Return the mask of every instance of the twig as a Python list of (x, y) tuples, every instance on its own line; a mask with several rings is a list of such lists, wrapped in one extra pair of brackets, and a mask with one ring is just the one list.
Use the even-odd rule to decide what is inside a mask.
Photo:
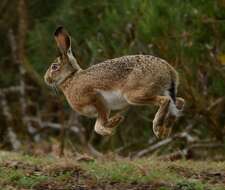
[(101, 157), (104, 155), (102, 153), (97, 150), (89, 143), (88, 142), (88, 147), (90, 151), (91, 154), (96, 157)]
[(148, 154), (149, 154), (159, 148), (165, 145), (170, 143), (174, 138), (175, 137), (169, 137), (171, 138), (167, 138), (164, 140), (160, 141), (157, 143), (145, 149), (138, 152), (135, 156), (135, 157), (140, 158), (138, 157), (142, 157)]
[[(17, 86), (16, 90), (19, 90), (20, 95), (19, 98), (20, 104), (21, 106), (22, 120), (25, 126), (27, 126), (28, 131), (33, 137), (33, 135), (36, 131), (36, 130), (32, 125), (32, 123), (28, 120), (26, 119), (27, 113), (26, 114), (27, 106), (26, 90), (25, 75), (26, 71), (23, 66), (23, 59), (24, 55), (20, 55), (21, 53), (25, 53), (24, 52), (23, 50), (18, 50), (15, 36), (12, 30), (10, 28), (8, 35), (9, 40), (12, 54), (13, 62), (19, 66), (20, 79), (19, 86)], [(20, 45), (22, 44), (19, 44), (20, 48), (25, 48)], [(19, 41), (22, 43), (23, 43), (21, 40)]]
[(194, 149), (220, 149), (218, 148), (224, 149), (224, 144), (215, 142), (215, 143), (210, 142), (206, 143), (202, 142), (196, 142), (195, 144), (191, 144), (191, 145), (181, 150), (179, 150), (177, 151), (161, 157), (162, 160), (168, 160), (173, 161), (178, 160), (184, 158), (189, 159), (194, 157), (195, 153), (194, 154)]
[(66, 128), (68, 127), (70, 120), (66, 123), (65, 120), (65, 115), (63, 111), (60, 115), (60, 121), (61, 125), (60, 134), (60, 150), (59, 155), (60, 157), (64, 156), (65, 138), (66, 132)]
[(190, 123), (187, 127), (185, 131), (180, 133), (178, 133), (174, 135), (173, 136), (157, 142), (152, 145), (149, 147), (138, 152), (134, 157), (138, 158), (141, 157), (146, 156), (146, 155), (151, 153), (158, 149), (159, 148), (166, 145), (170, 143), (175, 139), (180, 138), (184, 138), (190, 143), (195, 141), (195, 140), (189, 133), (192, 129), (194, 124), (192, 123)]
[[(9, 86), (11, 87), (4, 88), (0, 88), (0, 91), (5, 94), (10, 93), (15, 93), (20, 92), (20, 86)], [(34, 87), (30, 86), (26, 86), (26, 89), (30, 90), (34, 90)]]
[(13, 119), (11, 112), (6, 99), (5, 94), (0, 91), (0, 98), (1, 96), (0, 100), (3, 113), (4, 117), (5, 116), (6, 121), (8, 128), (7, 126), (9, 140), (14, 150), (18, 150), (21, 146), (21, 144), (17, 137), (17, 136), (12, 127)]
[(165, 156), (160, 157), (161, 160), (168, 161), (174, 161), (184, 158), (188, 158), (189, 156), (189, 152), (187, 148), (184, 148), (186, 149), (176, 151)]
[(223, 97), (221, 97), (217, 99), (207, 108), (207, 111), (210, 111), (218, 105), (222, 104), (225, 100), (225, 98)]
[(212, 142), (208, 144), (203, 143), (199, 143), (193, 144), (189, 147), (189, 149), (193, 149), (206, 148), (211, 148), (209, 149), (214, 148), (225, 148), (225, 145), (221, 143), (215, 143), (217, 142), (213, 143)]

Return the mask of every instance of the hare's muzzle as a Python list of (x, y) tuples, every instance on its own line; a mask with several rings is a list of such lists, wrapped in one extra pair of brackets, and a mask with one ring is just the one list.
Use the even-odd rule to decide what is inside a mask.
[(46, 76), (45, 74), (44, 79), (46, 83), (46, 84), (51, 86), (53, 82), (52, 78), (47, 75)]

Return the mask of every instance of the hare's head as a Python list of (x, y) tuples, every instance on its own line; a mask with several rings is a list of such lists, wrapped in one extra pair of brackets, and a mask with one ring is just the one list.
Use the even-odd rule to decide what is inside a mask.
[(64, 28), (60, 26), (56, 30), (54, 34), (55, 40), (57, 44), (60, 54), (60, 56), (56, 58), (46, 72), (44, 78), (46, 83), (51, 86), (59, 85), (62, 83), (70, 76), (81, 69), (77, 63), (77, 62), (71, 51), (71, 39), (69, 35)]

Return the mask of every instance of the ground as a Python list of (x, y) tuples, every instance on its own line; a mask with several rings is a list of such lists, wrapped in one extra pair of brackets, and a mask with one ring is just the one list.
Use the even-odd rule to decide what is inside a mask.
[(12, 190), (16, 189), (25, 190), (29, 189), (40, 190), (101, 190), (105, 189), (110, 190), (127, 190), (125, 189), (134, 190), (219, 190), (225, 190), (225, 162), (201, 161), (189, 161), (185, 160), (173, 161), (163, 161), (156, 157), (152, 157), (141, 159), (131, 160), (123, 158), (105, 158), (94, 160), (78, 161), (74, 158), (59, 158), (52, 156), (38, 156), (24, 155), (20, 153), (0, 152), (0, 190)]

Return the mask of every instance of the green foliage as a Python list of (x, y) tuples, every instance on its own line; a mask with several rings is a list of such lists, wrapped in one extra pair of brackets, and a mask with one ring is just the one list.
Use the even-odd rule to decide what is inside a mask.
[[(28, 61), (42, 77), (50, 63), (57, 57), (57, 51), (53, 36), (55, 28), (59, 25), (64, 25), (72, 36), (72, 46), (79, 63), (84, 68), (107, 59), (129, 54), (151, 54), (165, 59), (180, 72), (180, 80), (179, 95), (185, 98), (187, 102), (185, 116), (175, 127), (175, 131), (184, 129), (194, 117), (197, 132), (201, 138), (224, 139), (224, 131), (225, 117), (224, 102), (217, 105), (211, 110), (207, 110), (210, 106), (225, 94), (225, 83), (224, 66), (217, 58), (225, 53), (225, 26), (224, 22), (225, 16), (225, 6), (223, 1), (217, 0), (174, 0), (171, 6), (171, 1), (159, 0), (154, 1), (144, 0), (125, 0), (121, 1), (115, 0), (98, 0), (94, 1), (82, 0), (53, 1), (33, 0), (28, 2), (29, 31), (26, 44), (26, 54)], [(116, 136), (107, 141), (103, 139), (94, 141), (94, 145), (101, 150), (116, 149), (122, 146), (130, 148), (125, 152), (134, 151), (148, 146), (149, 136), (154, 136), (151, 129), (155, 108), (148, 108), (142, 109), (138, 108), (129, 110), (125, 122), (117, 131)], [(17, 16), (11, 17), (14, 13), (13, 6), (17, 7), (17, 1), (12, 1), (7, 14), (0, 22), (3, 33), (0, 37), (2, 41), (0, 53), (0, 69), (5, 73), (0, 75), (1, 87), (8, 87), (19, 83), (18, 67), (13, 64), (10, 47), (7, 36), (9, 29), (13, 29), (17, 33)], [(37, 98), (45, 102), (50, 102), (48, 96), (43, 94)], [(19, 106), (12, 103), (13, 110), (17, 110)], [(85, 126), (90, 126), (88, 122), (84, 120)], [(22, 120), (17, 118), (15, 122)], [(175, 147), (180, 148), (182, 144)]]
[(1, 183), (6, 184), (12, 184), (18, 187), (30, 188), (43, 181), (47, 179), (47, 176), (43, 175), (30, 175), (30, 176), (23, 171), (24, 170), (18, 169), (7, 169), (3, 167), (0, 170)]
[(178, 184), (177, 182), (175, 189), (180, 190), (204, 190), (204, 186), (200, 183), (188, 182), (179, 182)]
[[(55, 56), (55, 46), (52, 35), (57, 25), (63, 24), (70, 32), (73, 38), (73, 48), (81, 64), (86, 66), (108, 58), (119, 56), (126, 54), (142, 53), (157, 55), (166, 59), (172, 64), (183, 63), (178, 65), (181, 69), (186, 63), (191, 70), (192, 75), (191, 80), (195, 79), (198, 71), (202, 64), (208, 67), (211, 49), (217, 48), (219, 52), (223, 51), (224, 44), (224, 40), (220, 40), (224, 34), (225, 27), (219, 19), (224, 17), (225, 8), (217, 1), (181, 1), (177, 0), (173, 2), (173, 7), (170, 2), (161, 0), (155, 1), (132, 1), (126, 0), (122, 2), (115, 1), (96, 1), (87, 3), (80, 1), (69, 0), (58, 5), (55, 11), (50, 11), (44, 20), (40, 17), (35, 18), (35, 24), (29, 35), (29, 56), (30, 60), (39, 72), (44, 72), (47, 66)], [(210, 91), (216, 94), (224, 94), (225, 92), (222, 83), (220, 86), (212, 84)], [(210, 81), (214, 76), (212, 72), (208, 73)], [(191, 73), (186, 73), (183, 77), (188, 77)], [(216, 80), (221, 82), (221, 78)]]

